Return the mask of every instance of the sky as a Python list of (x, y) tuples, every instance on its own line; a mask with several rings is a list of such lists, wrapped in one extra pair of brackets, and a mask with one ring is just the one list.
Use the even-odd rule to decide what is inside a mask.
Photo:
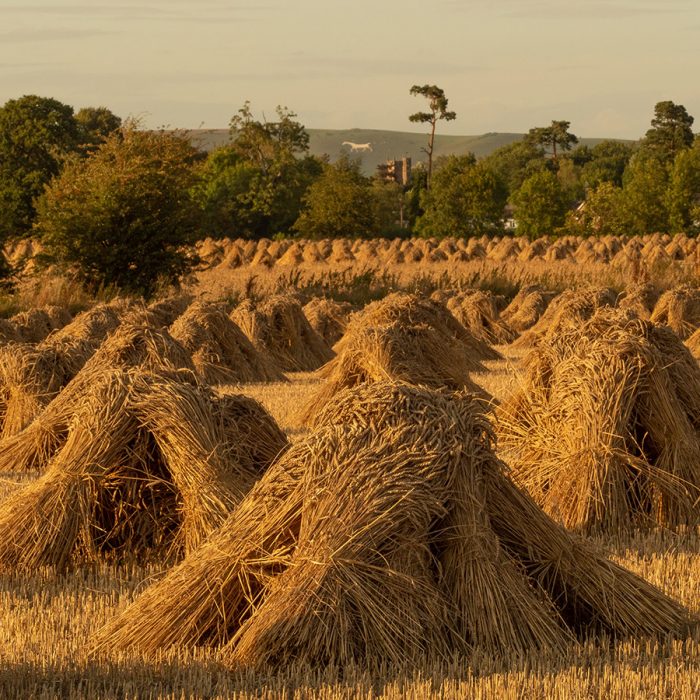
[(413, 84), (435, 84), (443, 88), (458, 119), (440, 125), (439, 133), (473, 135), (489, 132), (520, 132), (558, 120), (570, 120), (572, 133), (586, 137), (640, 138), (649, 126), (655, 103), (667, 99), (683, 105), (697, 120), (694, 128), (700, 132), (700, 2), (696, 0), (345, 0), (161, 0), (90, 0), (0, 0), (0, 103), (28, 94), (53, 97), (74, 107), (105, 106), (122, 117), (137, 116), (149, 128), (226, 128), (232, 115), (249, 99), (255, 116), (272, 115), (277, 104), (289, 107), (307, 127), (332, 129), (361, 128), (418, 131), (422, 128), (408, 121), (408, 114), (425, 108), (425, 99), (408, 95)]

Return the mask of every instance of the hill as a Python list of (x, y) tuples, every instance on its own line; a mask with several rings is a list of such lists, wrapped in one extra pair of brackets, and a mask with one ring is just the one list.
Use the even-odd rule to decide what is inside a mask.
[[(345, 141), (361, 144), (368, 143), (372, 145), (372, 151), (354, 154), (362, 159), (362, 169), (367, 174), (373, 174), (377, 165), (391, 158), (411, 157), (414, 164), (427, 158), (421, 149), (427, 144), (427, 134), (423, 132), (404, 132), (353, 128), (342, 130), (306, 129), (310, 137), (310, 153), (319, 156), (327, 154), (332, 162), (336, 160), (342, 152), (351, 153), (350, 148), (341, 144)], [(434, 157), (453, 154), (460, 155), (472, 152), (479, 158), (488, 155), (498, 148), (523, 138), (524, 134), (518, 133), (492, 133), (462, 136), (452, 135), (436, 135)], [(228, 143), (229, 129), (189, 130), (195, 144), (207, 151)], [(592, 146), (604, 140), (604, 138), (581, 138), (581, 144)]]

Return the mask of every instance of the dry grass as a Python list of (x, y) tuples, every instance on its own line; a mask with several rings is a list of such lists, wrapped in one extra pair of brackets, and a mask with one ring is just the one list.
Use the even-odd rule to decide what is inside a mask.
[[(163, 579), (166, 560), (135, 560), (123, 549), (120, 562), (105, 562), (102, 555), (59, 576), (50, 569), (0, 572), (0, 666), (0, 697), (201, 698), (370, 698), (557, 697), (566, 698), (697, 697), (700, 692), (700, 637), (695, 631), (680, 640), (650, 640), (639, 634), (612, 643), (603, 630), (592, 640), (562, 650), (495, 654), (492, 650), (395, 669), (370, 664), (313, 670), (299, 662), (279, 671), (229, 670), (236, 659), (233, 647), (176, 648), (146, 657), (140, 651), (107, 649), (96, 659), (86, 653), (98, 630), (128, 608), (155, 581)], [(597, 241), (586, 245), (574, 240), (525, 244), (521, 241), (372, 242), (331, 245), (327, 240), (308, 244), (239, 242), (211, 245), (213, 268), (201, 276), (195, 288), (213, 297), (272, 294), (287, 288), (331, 290), (334, 297), (363, 303), (392, 289), (485, 288), (512, 296), (518, 289), (534, 282), (549, 290), (590, 286), (624, 288), (631, 270), (636, 279), (652, 279), (656, 291), (687, 281), (695, 270), (695, 241), (650, 236), (644, 242)], [(700, 534), (694, 529), (672, 531), (653, 527), (642, 534), (629, 532), (595, 539), (594, 546), (606, 547), (615, 561), (654, 584), (696, 613), (700, 613)], [(219, 387), (210, 400), (246, 408), (235, 396), (240, 391), (261, 401), (302, 454), (311, 437), (295, 423), (296, 412), (321, 386), (317, 373), (294, 373), (284, 382)], [(480, 360), (483, 370), (472, 378), (497, 399), (504, 399), (518, 382), (523, 351), (510, 345), (496, 348), (507, 359)], [(167, 326), (183, 311), (188, 301), (181, 298), (143, 310), (143, 305), (121, 305), (116, 312), (117, 323), (130, 315), (155, 326)], [(331, 496), (350, 475), (340, 472), (321, 489), (313, 507), (318, 514), (352, 513), (352, 504)], [(22, 298), (11, 299), (12, 311), (43, 305), (67, 295), (54, 283), (45, 293), (25, 285)], [(0, 501), (19, 503), (17, 493), (41, 482), (34, 473), (13, 474), (0, 481)], [(518, 519), (501, 487), (491, 491), (488, 508), (508, 531)], [(302, 571), (324, 571), (323, 553), (310, 537), (297, 564)], [(524, 330), (540, 317), (548, 299), (532, 297), (521, 315)], [(164, 448), (171, 434), (180, 435), (184, 421), (171, 409), (161, 431)], [(242, 440), (238, 458), (255, 462), (257, 440)], [(325, 446), (332, 460), (346, 448), (350, 461), (358, 450), (330, 440)], [(221, 570), (214, 564), (200, 584), (219, 586)], [(280, 643), (270, 631), (270, 609), (259, 624), (273, 646)], [(20, 339), (14, 324), (0, 325), (0, 338)], [(651, 298), (629, 295), (631, 307), (649, 309)], [(254, 634), (242, 648), (253, 658), (261, 643)], [(294, 557), (288, 541), (281, 537), (276, 555)], [(328, 584), (303, 589), (317, 591), (317, 600), (328, 600)], [(183, 467), (193, 461), (193, 450), (178, 450)], [(271, 502), (252, 502), (253, 521)], [(323, 634), (310, 635), (317, 652), (327, 644)], [(99, 412), (85, 412), (85, 429), (99, 420)], [(255, 559), (253, 569), (264, 578), (267, 561)], [(355, 582), (359, 591), (372, 584), (374, 573)], [(312, 467), (307, 483), (321, 485)], [(345, 642), (334, 628), (335, 649)], [(284, 263), (302, 258), (299, 270)], [(513, 312), (501, 312), (514, 328)], [(393, 549), (379, 549), (387, 558), (395, 557)], [(332, 532), (348, 524), (343, 515)], [(416, 634), (404, 646), (415, 650)], [(143, 410), (153, 399), (144, 392)], [(388, 272), (376, 273), (377, 260)], [(73, 413), (64, 413), (63, 422), (73, 420)], [(153, 356), (168, 349), (162, 343)], [(278, 512), (278, 524), (289, 516)], [(281, 477), (279, 495), (287, 488)], [(293, 630), (298, 621), (283, 622)], [(202, 486), (191, 483), (192, 495)], [(182, 436), (194, 444), (197, 436)], [(577, 571), (577, 581), (589, 573)], [(405, 551), (420, 558), (409, 545)], [(159, 427), (151, 420), (154, 435)]]
[(363, 384), (392, 380), (436, 388), (467, 389), (474, 393), (479, 393), (484, 400), (491, 398), (470, 378), (470, 370), (474, 367), (469, 351), (454, 337), (441, 332), (436, 326), (419, 323), (410, 326), (398, 321), (379, 326), (363, 325), (355, 323), (337, 346), (338, 354), (318, 372), (323, 384), (301, 411), (299, 419), (302, 423), (313, 424), (318, 411), (334, 399), (342, 390)]
[(134, 555), (156, 549), (165, 560), (182, 550), (195, 549), (228, 515), (247, 490), (286, 445), (286, 439), (265, 411), (250, 398), (233, 396), (217, 397), (193, 382), (192, 373), (160, 373), (118, 369), (92, 373), (90, 384), (79, 400), (67, 425), (64, 444), (58, 448), (43, 476), (11, 495), (0, 506), (0, 568), (7, 570), (33, 570), (46, 565), (64, 568), (70, 561), (91, 561), (104, 552)]
[(682, 286), (667, 291), (660, 297), (651, 315), (651, 320), (656, 323), (669, 326), (683, 341), (689, 337), (700, 325), (700, 290), (694, 287)]
[(685, 341), (686, 345), (696, 359), (700, 361), (700, 328), (696, 331)]
[(247, 299), (232, 311), (231, 319), (238, 324), (259, 352), (268, 355), (285, 371), (313, 371), (334, 357), (333, 352), (328, 344), (309, 324), (297, 299), (289, 295), (276, 295), (257, 305)]
[(700, 367), (673, 331), (635, 318), (631, 313), (602, 308), (588, 321), (543, 338), (527, 360), (527, 374), (521, 387), (498, 408), (499, 443), (516, 479), (550, 515), (570, 528), (588, 531), (600, 528), (610, 531), (628, 527), (696, 525), (700, 522)]
[(479, 290), (475, 290), (470, 292), (453, 295), (447, 302), (447, 307), (457, 319), (463, 325), (477, 338), (492, 345), (507, 344), (514, 340), (518, 333), (504, 321), (499, 311), (497, 299), (491, 294)]
[(257, 350), (239, 327), (228, 316), (223, 306), (201, 301), (192, 303), (175, 321), (170, 328), (171, 335), (182, 344), (192, 355), (192, 360), (201, 377), (207, 382), (213, 384), (276, 381), (284, 381), (284, 376), (273, 360), (264, 353)]
[(230, 667), (287, 668), (294, 662), (313, 667), (364, 665), (370, 669), (416, 667), (419, 663), (481, 653), (495, 657), (525, 654), (536, 648), (564, 655), (577, 639), (606, 633), (618, 637), (685, 633), (689, 613), (641, 579), (608, 561), (592, 546), (566, 533), (511, 484), (490, 447), (490, 429), (473, 397), (386, 381), (346, 390), (319, 415), (315, 430), (285, 453), (258, 482), (220, 530), (97, 635), (98, 652), (137, 648), (149, 654), (173, 646), (223, 645), (222, 658)]
[[(157, 370), (190, 370), (194, 375), (195, 371), (190, 354), (165, 329), (155, 330), (150, 327), (121, 323), (104, 341), (89, 359), (57, 395), (47, 395), (50, 401), (23, 430), (0, 441), (0, 471), (20, 471), (30, 469), (43, 469), (53, 454), (63, 443), (67, 435), (68, 426), (83, 395), (89, 391), (95, 374), (109, 369), (124, 368), (139, 368)], [(81, 342), (78, 347), (85, 347)]]
[(303, 308), (304, 314), (312, 327), (331, 347), (340, 340), (345, 331), (352, 309), (351, 305), (346, 302), (339, 302), (329, 299), (316, 297), (306, 304)]
[(566, 290), (552, 300), (537, 322), (526, 331), (515, 341), (514, 346), (521, 348), (532, 347), (544, 338), (555, 338), (560, 332), (568, 327), (576, 326), (587, 320), (600, 308), (606, 306), (614, 306), (617, 300), (616, 295), (611, 288), (590, 288), (579, 290)]
[[(333, 669), (321, 672), (295, 667), (278, 674), (224, 671), (219, 653), (213, 649), (175, 650), (148, 661), (138, 653), (112, 653), (97, 661), (87, 657), (88, 641), (115, 613), (126, 608), (153, 579), (160, 579), (162, 566), (155, 563), (99, 564), (58, 576), (49, 571), (0, 575), (0, 609), (4, 610), (0, 634), (0, 655), (4, 669), (0, 676), (0, 696), (11, 698), (161, 698), (242, 698), (322, 698), (330, 700), (349, 698), (502, 698), (544, 697), (581, 698), (605, 696), (614, 700), (636, 697), (695, 697), (700, 687), (700, 639), (693, 637), (676, 642), (621, 641), (612, 646), (603, 640), (571, 649), (564, 658), (556, 659), (544, 651), (518, 658), (473, 657), (468, 665), (461, 660), (394, 673), (386, 671), (373, 674), (362, 668), (347, 669), (341, 679)], [(694, 531), (683, 534), (657, 530), (646, 534), (599, 539), (598, 544), (610, 550), (615, 560), (648, 580), (700, 613), (700, 535)], [(297, 406), (318, 384), (318, 379), (309, 374), (292, 376), (290, 383), (246, 385), (244, 391), (260, 400), (286, 430)], [(35, 477), (17, 474), (0, 484), (0, 499)], [(492, 393), (499, 395), (500, 380), (492, 382)], [(492, 370), (501, 371), (501, 363), (493, 363)], [(514, 369), (518, 358), (510, 349)]]

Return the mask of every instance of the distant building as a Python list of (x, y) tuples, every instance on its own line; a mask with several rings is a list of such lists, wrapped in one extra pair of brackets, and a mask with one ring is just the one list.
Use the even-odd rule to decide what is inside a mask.
[(411, 157), (405, 157), (398, 160), (394, 159), (385, 161), (377, 166), (377, 176), (381, 179), (387, 181), (393, 181), (402, 186), (408, 186), (411, 181)]

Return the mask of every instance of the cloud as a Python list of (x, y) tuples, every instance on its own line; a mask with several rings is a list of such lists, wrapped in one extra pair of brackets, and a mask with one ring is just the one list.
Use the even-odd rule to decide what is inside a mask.
[(98, 30), (92, 29), (88, 30), (76, 29), (25, 29), (0, 32), (0, 43), (4, 44), (55, 41), (72, 41), (77, 39), (90, 38), (102, 35), (118, 34), (113, 30)]
[(438, 75), (460, 75), (491, 70), (487, 65), (469, 65), (442, 61), (420, 57), (404, 59), (385, 58), (381, 56), (374, 57), (322, 56), (313, 55), (299, 50), (284, 59), (284, 64), (292, 70), (286, 72), (299, 79), (330, 76), (339, 77), (365, 77), (372, 76), (379, 77), (396, 76), (400, 77), (422, 75), (428, 73)]
[(474, 8), (474, 4), (494, 10), (504, 16), (520, 19), (555, 20), (594, 19), (598, 20), (611, 19), (628, 19), (643, 16), (677, 14), (696, 10), (695, 3), (691, 0), (666, 0), (662, 3), (657, 0), (576, 0), (565, 2), (557, 0), (477, 0), (468, 7), (460, 0), (443, 0), (442, 5), (447, 9), (458, 11)]
[(131, 20), (146, 21), (150, 20), (161, 21), (166, 20), (199, 23), (217, 23), (233, 21), (254, 21), (273, 7), (269, 5), (246, 5), (232, 6), (228, 3), (206, 2), (195, 4), (188, 0), (182, 0), (179, 4), (174, 0), (169, 0), (161, 4), (152, 0), (147, 5), (115, 4), (77, 4), (49, 5), (44, 4), (30, 5), (19, 4), (3, 7), (2, 11), (4, 15), (10, 14), (15, 17), (38, 18), (57, 18), (55, 17), (88, 19)]

